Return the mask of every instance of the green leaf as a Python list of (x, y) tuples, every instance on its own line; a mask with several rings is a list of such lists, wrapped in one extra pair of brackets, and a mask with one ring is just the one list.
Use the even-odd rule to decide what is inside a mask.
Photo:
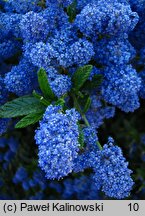
[(37, 122), (41, 119), (42, 119), (43, 115), (44, 112), (39, 112), (41, 113), (32, 113), (26, 116), (19, 121), (15, 126), (15, 128), (23, 128), (36, 123)]
[(41, 112), (41, 111), (45, 110), (45, 106), (41, 104), (39, 100), (31, 96), (25, 96), (18, 98), (13, 100), (13, 101), (8, 102), (2, 106), (0, 108), (0, 117), (3, 118), (8, 118), (22, 116), (27, 115), (31, 113)]
[(45, 99), (42, 95), (38, 94), (35, 90), (32, 92), (32, 95), (36, 98), (40, 100), (40, 102), (46, 106), (49, 106), (51, 103)]
[(90, 90), (94, 89), (100, 86), (103, 80), (103, 75), (99, 74), (94, 76), (92, 81), (88, 81), (90, 80), (86, 81), (86, 82), (84, 86), (83, 85), (83, 89)]
[(39, 94), (34, 90), (33, 89), (32, 95), (36, 98), (40, 100), (41, 100), (41, 99), (43, 96)]
[(71, 3), (73, 4), (70, 4), (67, 8), (67, 13), (69, 17), (69, 21), (72, 22), (73, 22), (76, 16), (77, 10), (76, 11), (77, 5), (77, 1), (75, 0)]
[(59, 105), (63, 107), (65, 103), (65, 100), (62, 98), (61, 98), (59, 99), (55, 102), (56, 107), (58, 105)]
[(83, 99), (84, 98), (84, 94), (83, 96), (82, 92), (78, 91), (77, 93), (77, 97), (78, 96)]
[(79, 68), (78, 69), (74, 74), (72, 78), (73, 83), (74, 81), (74, 86), (75, 90), (76, 90), (78, 91), (83, 85), (87, 80), (89, 78), (91, 71), (93, 67), (92, 65), (87, 65)]
[(73, 99), (74, 107), (78, 112), (80, 112), (81, 115), (82, 111), (80, 105), (79, 105), (77, 97), (76, 98), (75, 94), (72, 93), (71, 95)]
[(56, 98), (52, 90), (51, 89), (50, 84), (49, 86), (48, 78), (46, 72), (42, 67), (38, 72), (38, 80), (40, 88), (45, 97), (49, 99), (50, 100), (52, 100)]
[(41, 0), (36, 4), (39, 6), (43, 8), (46, 8), (46, 1), (45, 0)]
[(91, 99), (92, 98), (88, 97), (85, 104), (83, 111), (83, 113), (86, 113), (88, 110), (91, 104)]
[(79, 134), (78, 141), (80, 145), (81, 148), (85, 147), (84, 146), (84, 135), (82, 129), (80, 125), (78, 125), (79, 130)]

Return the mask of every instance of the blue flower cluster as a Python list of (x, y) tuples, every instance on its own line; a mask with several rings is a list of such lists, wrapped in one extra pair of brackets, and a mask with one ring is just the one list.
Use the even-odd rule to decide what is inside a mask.
[[(133, 57), (135, 57), (136, 53), (135, 49), (132, 46), (127, 39), (121, 39), (115, 38), (108, 40), (107, 38), (103, 38), (105, 39), (100, 40), (95, 48), (96, 61), (103, 65), (108, 66), (122, 66), (128, 64)], [(101, 53), (100, 51), (101, 48)]]
[[(108, 138), (108, 143), (104, 145), (102, 151), (98, 150), (97, 145), (97, 143), (93, 143), (96, 144), (96, 148), (90, 148), (88, 151), (87, 146), (84, 153), (77, 158), (74, 162), (75, 166), (74, 167), (74, 172), (80, 172), (84, 171), (84, 169), (88, 168), (92, 168), (94, 172), (92, 176), (93, 180), (95, 183), (95, 188), (93, 184), (93, 190), (97, 191), (98, 190), (102, 190), (107, 196), (112, 197), (119, 199), (122, 199), (128, 196), (134, 184), (133, 180), (131, 179), (131, 175), (132, 171), (128, 168), (128, 163), (123, 156), (122, 151), (121, 149), (113, 144), (114, 142), (112, 138)], [(71, 195), (72, 190), (68, 190), (67, 193)], [(87, 131), (92, 131), (88, 127)], [(68, 183), (66, 179), (66, 184)], [(68, 182), (70, 183), (72, 180)], [(77, 191), (77, 186), (76, 189)]]
[(81, 66), (86, 64), (90, 61), (92, 57), (95, 53), (94, 52), (92, 43), (91, 43), (84, 39), (79, 39), (79, 40), (72, 44), (66, 52), (67, 53), (62, 53), (59, 58), (60, 64), (61, 65), (66, 68), (68, 68), (70, 66), (76, 65)]
[(49, 26), (47, 20), (40, 14), (33, 12), (27, 12), (23, 17), (20, 23), (20, 27), (22, 35), (24, 41), (28, 42), (32, 42), (34, 43), (40, 41), (46, 40), (47, 37), (49, 32)]
[[(34, 65), (40, 68), (40, 67), (44, 67), (42, 68), (46, 69), (51, 66), (53, 66), (53, 62), (55, 61), (55, 63), (58, 55), (57, 50), (53, 49), (52, 45), (48, 43), (46, 44), (42, 42), (39, 42), (37, 43), (32, 46), (31, 45), (31, 49), (28, 57), (30, 57), (31, 61), (33, 64)], [(26, 54), (28, 52), (27, 50)]]
[(9, 1), (5, 1), (5, 5), (4, 9), (8, 12), (14, 12), (22, 14), (24, 14), (30, 11), (40, 11), (40, 7), (38, 6), (39, 0), (26, 0), (28, 1), (22, 0), (16, 0), (18, 1), (12, 0), (7, 0)]
[(71, 80), (68, 76), (64, 75), (57, 75), (53, 81), (50, 81), (50, 85), (54, 93), (58, 98), (65, 94), (65, 93), (69, 92), (69, 91), (71, 88), (72, 87)]
[(6, 87), (8, 91), (14, 93), (19, 96), (25, 95), (31, 93), (34, 88), (38, 85), (37, 82), (37, 78), (36, 67), (30, 64), (30, 63), (27, 59), (23, 58), (22, 59), (18, 65), (12, 67), (11, 71), (6, 74), (4, 82), (5, 82)]
[[(133, 30), (136, 25), (138, 21), (138, 16), (136, 12), (132, 12), (130, 5), (125, 1), (107, 1), (101, 0), (97, 2), (93, 1), (82, 9), (81, 13), (77, 15), (75, 20), (75, 24), (80, 31), (86, 36), (91, 38), (94, 46), (95, 55), (93, 57), (96, 62), (106, 67), (101, 72), (104, 77), (104, 81), (102, 84), (102, 95), (104, 100), (121, 109), (126, 112), (132, 112), (139, 107), (139, 98), (140, 84), (141, 82), (139, 77), (135, 70), (128, 66), (133, 58), (136, 56), (136, 52), (130, 43), (128, 39), (128, 34)], [(128, 81), (127, 77), (129, 77), (130, 82), (132, 83), (132, 87), (136, 90), (131, 94), (130, 90), (127, 86)], [(122, 91), (124, 83), (125, 85), (125, 92)], [(125, 76), (122, 76), (122, 71), (124, 71)], [(121, 96), (124, 101), (120, 100)], [(115, 84), (115, 79), (118, 84)], [(108, 88), (106, 91), (106, 86)]]
[(122, 110), (126, 112), (132, 112), (140, 106), (138, 94), (141, 86), (141, 81), (139, 77), (138, 77), (135, 69), (130, 65), (126, 65), (126, 67), (122, 66), (119, 68), (115, 67), (109, 68), (111, 67), (106, 67), (104, 71), (104, 75), (106, 79), (104, 81), (101, 91), (102, 91), (102, 95), (105, 100), (106, 101), (118, 107)]
[(77, 27), (79, 28), (81, 32), (87, 36), (91, 36), (96, 37), (100, 34), (106, 34), (112, 36), (125, 36), (125, 34), (127, 34), (132, 30), (133, 30), (138, 21), (138, 17), (137, 13), (133, 12), (132, 11), (129, 5), (119, 3), (117, 0), (113, 1), (98, 0), (98, 1), (86, 5), (83, 9), (79, 15), (77, 15), (75, 22)]
[(1, 13), (0, 16), (0, 23), (1, 25), (0, 34), (1, 32), (0, 37), (0, 41), (2, 42), (6, 41), (6, 39), (14, 40), (14, 39), (16, 40), (21, 39), (21, 34), (20, 27), (19, 25), (22, 18), (22, 15), (13, 13)]
[(111, 138), (111, 142), (109, 139), (108, 144), (107, 144), (103, 146), (103, 150), (97, 152), (95, 157), (93, 158), (92, 156), (92, 165), (94, 168), (95, 176), (94, 174), (94, 179), (96, 183), (96, 187), (99, 189), (101, 188), (102, 190), (107, 196), (112, 197), (119, 199), (122, 199), (128, 196), (129, 196), (130, 190), (131, 190), (134, 183), (133, 182), (130, 175), (132, 172), (128, 167), (128, 162), (126, 162), (124, 156), (123, 158), (122, 150), (118, 147), (113, 145), (112, 140)]
[[(72, 0), (64, 1), (47, 1), (43, 6), (43, 2), (33, 1), (16, 1), (10, 0), (4, 3), (4, 6), (6, 13), (2, 12), (0, 18), (1, 26), (2, 48), (1, 50), (3, 59), (8, 58), (16, 54), (21, 49), (22, 43), (15, 39), (19, 39), (23, 41), (23, 45), (22, 51), (24, 56), (37, 68), (43, 67), (47, 71), (52, 67), (59, 71), (59, 69), (63, 67), (69, 71), (71, 71), (73, 67), (78, 67), (87, 64), (92, 60), (108, 68), (108, 69), (102, 71), (110, 71), (109, 73), (112, 78), (109, 82), (105, 74), (102, 86), (103, 90), (107, 84), (111, 85), (114, 83), (114, 79), (118, 79), (119, 85), (122, 86), (122, 79), (118, 77), (113, 73), (110, 72), (114, 70), (122, 71), (122, 65), (127, 73), (127, 65), (136, 54), (134, 49), (128, 40), (128, 35), (135, 27), (138, 21), (138, 17), (137, 13), (132, 11), (131, 7), (135, 8), (135, 6), (129, 5), (128, 1), (124, 0), (106, 1), (102, 0), (89, 2), (85, 1), (77, 1), (77, 10), (76, 19), (71, 24), (65, 8), (74, 2)], [(58, 76), (51, 84), (56, 96), (60, 97), (65, 93), (70, 90), (71, 82), (68, 73), (63, 76), (58, 71)], [(120, 108), (124, 111), (133, 111), (139, 107), (139, 102), (138, 104), (127, 109), (123, 106), (127, 96), (129, 101), (133, 100), (134, 96), (126, 93), (121, 96), (125, 98), (121, 105), (118, 105), (119, 102), (103, 98), (108, 102)], [(21, 90), (23, 93), (17, 93), (21, 89), (16, 85), (17, 90), (13, 90), (13, 84), (14, 78), (10, 78), (8, 85), (8, 89), (10, 92), (14, 92), (18, 95), (29, 93), (30, 91)], [(27, 75), (21, 72), (21, 79), (25, 80), (33, 80), (32, 73), (27, 72)], [(139, 86), (138, 83), (138, 76), (136, 73), (136, 78), (137, 80), (135, 84), (137, 86), (135, 100), (131, 103), (135, 104), (138, 99)], [(29, 85), (33, 87), (31, 81), (28, 81)], [(9, 74), (14, 73), (14, 67)], [(115, 98), (120, 93), (116, 91)], [(8, 41), (3, 41), (5, 37)], [(15, 76), (19, 73), (15, 72)], [(126, 82), (125, 77), (123, 82)], [(61, 92), (58, 94), (55, 92)]]
[(74, 109), (68, 110), (67, 109), (65, 114), (61, 112), (61, 107), (59, 106), (54, 106), (50, 105), (46, 110), (46, 111), (41, 122), (40, 120), (40, 127), (36, 130), (35, 139), (38, 146), (39, 166), (40, 166), (42, 170), (44, 170), (48, 179), (59, 179), (67, 175), (72, 172), (74, 158), (76, 158), (78, 154), (79, 148), (78, 138), (79, 134), (77, 122), (79, 118), (79, 115)]

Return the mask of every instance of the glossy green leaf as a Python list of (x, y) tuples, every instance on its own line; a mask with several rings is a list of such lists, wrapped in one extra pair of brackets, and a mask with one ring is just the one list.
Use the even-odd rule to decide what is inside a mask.
[(92, 65), (87, 65), (79, 68), (78, 69), (74, 74), (72, 78), (72, 80), (74, 84), (74, 89), (78, 91), (84, 84), (87, 80), (89, 77), (93, 67)]
[(40, 88), (44, 96), (45, 97), (49, 100), (52, 100), (56, 98), (52, 90), (51, 89), (50, 84), (49, 86), (48, 78), (46, 72), (42, 67), (38, 72), (38, 80)]
[(22, 116), (30, 114), (30, 113), (41, 112), (44, 110), (45, 110), (45, 106), (42, 104), (41, 104), (39, 100), (31, 96), (24, 96), (13, 100), (13, 101), (8, 102), (2, 106), (0, 108), (0, 117), (3, 118), (8, 118)]
[(42, 119), (43, 115), (43, 112), (39, 112), (41, 113), (32, 113), (26, 116), (19, 121), (15, 126), (15, 128), (23, 128), (36, 123), (37, 122), (41, 119)]

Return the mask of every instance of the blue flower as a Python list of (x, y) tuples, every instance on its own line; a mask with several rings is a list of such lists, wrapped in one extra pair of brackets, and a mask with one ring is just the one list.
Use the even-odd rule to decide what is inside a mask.
[(12, 92), (19, 96), (25, 95), (31, 93), (33, 89), (35, 89), (37, 86), (38, 85), (37, 80), (37, 75), (36, 68), (31, 64), (30, 63), (27, 59), (23, 58), (22, 58), (18, 65), (12, 67), (11, 71), (6, 74), (5, 79), (5, 83), (6, 87), (10, 93), (11, 92)]
[(49, 28), (50, 35), (48, 36), (55, 36), (55, 32), (64, 28), (64, 26), (68, 25), (69, 23), (69, 19), (67, 14), (61, 6), (56, 3), (57, 4), (51, 4), (50, 1), (47, 5), (47, 8), (41, 12), (41, 14), (47, 21)]
[(26, 13), (23, 17), (20, 23), (20, 27), (21, 31), (24, 41), (29, 42), (36, 42), (44, 40), (46, 40), (47, 37), (49, 32), (49, 26), (46, 19), (42, 16), (39, 14), (31, 11), (31, 12)]
[(75, 24), (84, 35), (96, 38), (100, 34), (105, 34), (113, 36), (128, 34), (131, 30), (133, 30), (137, 23), (139, 18), (138, 17), (137, 13), (133, 12), (132, 11), (129, 5), (125, 4), (118, 3), (117, 1), (112, 1), (100, 0), (91, 4), (91, 3), (86, 5), (81, 12), (81, 13), (76, 16)]
[[(113, 145), (112, 141), (103, 146), (103, 150), (97, 152), (95, 157), (92, 160), (95, 174), (94, 175), (94, 179), (96, 182), (96, 186), (98, 186), (98, 189), (102, 189), (102, 190), (107, 196), (119, 199), (122, 199), (129, 196), (131, 190), (134, 183), (130, 176), (132, 172), (129, 168), (128, 170), (128, 164), (123, 156), (122, 151), (119, 147)], [(94, 162), (93, 160), (95, 160), (95, 164)]]
[(22, 15), (18, 14), (5, 13), (1, 13), (0, 16), (0, 26), (1, 24), (0, 33), (0, 41), (2, 41), (2, 42), (6, 40), (6, 39), (10, 39), (11, 40), (15, 38), (15, 37), (17, 38), (21, 38), (21, 34), (19, 24), (22, 18)]
[(46, 174), (46, 178), (51, 179), (59, 179), (67, 175), (72, 172), (74, 158), (76, 158), (78, 154), (79, 148), (78, 138), (79, 134), (77, 122), (79, 118), (79, 116), (75, 109), (68, 110), (67, 109), (65, 114), (61, 112), (61, 107), (59, 106), (54, 106), (50, 105), (46, 110), (46, 111), (41, 122), (40, 120), (40, 126), (36, 131), (35, 137), (36, 143), (38, 146), (39, 166), (40, 166), (42, 170), (44, 170)]
[(118, 66), (127, 64), (134, 56), (135, 58), (136, 53), (135, 49), (132, 46), (127, 39), (121, 39), (117, 38), (110, 40), (107, 38), (103, 39), (97, 43), (96, 42), (95, 51), (95, 60), (104, 66), (105, 65), (111, 66), (109, 67), (116, 65)]
[(68, 67), (74, 65), (82, 66), (88, 63), (94, 55), (95, 53), (94, 54), (93, 44), (88, 41), (85, 39), (79, 39), (79, 40), (72, 44), (69, 48), (67, 46), (67, 49), (66, 53), (62, 53), (59, 57), (58, 60), (60, 65), (65, 66), (63, 67)]
[(32, 46), (31, 50), (30, 51), (29, 56), (26, 56), (29, 58), (30, 56), (30, 59), (33, 65), (39, 67), (39, 68), (42, 67), (47, 70), (50, 66), (56, 65), (56, 60), (59, 54), (58, 53), (52, 46), (52, 45), (48, 43), (46, 44), (42, 42), (39, 42)]
[(5, 1), (5, 7), (4, 7), (7, 12), (14, 12), (24, 14), (30, 11), (39, 11), (41, 8), (38, 6), (39, 0), (26, 0), (28, 1), (24, 0), (16, 0), (18, 1), (12, 0), (7, 0), (9, 1)]
[(57, 97), (61, 97), (62, 95), (66, 93), (70, 90), (72, 85), (71, 84), (71, 78), (70, 78), (66, 75), (57, 75), (53, 81), (50, 81), (50, 85), (52, 90)]
[(141, 86), (141, 80), (138, 75), (135, 69), (133, 69), (131, 65), (125, 65), (127, 66), (117, 67), (109, 67), (104, 70), (104, 72), (105, 78), (103, 83), (102, 84), (102, 95), (105, 101), (114, 105), (118, 107), (122, 110), (126, 112), (132, 112), (140, 106), (138, 94)]

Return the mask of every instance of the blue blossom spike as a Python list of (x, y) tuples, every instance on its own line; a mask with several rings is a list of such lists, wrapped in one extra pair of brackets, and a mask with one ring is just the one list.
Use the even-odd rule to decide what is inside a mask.
[(46, 110), (46, 111), (41, 122), (40, 120), (40, 126), (36, 131), (35, 137), (36, 143), (38, 146), (39, 165), (46, 175), (46, 178), (51, 179), (58, 179), (62, 178), (72, 172), (74, 158), (76, 158), (78, 154), (79, 148), (78, 138), (79, 134), (77, 122), (79, 118), (79, 116), (75, 109), (68, 110), (67, 109), (65, 114), (64, 115), (61, 111), (61, 107), (59, 106), (54, 106), (50, 105)]
[(102, 86), (102, 95), (105, 101), (114, 105), (118, 107), (122, 110), (126, 112), (132, 112), (140, 106), (139, 101), (138, 93), (139, 93), (141, 85), (141, 80), (138, 75), (135, 69), (130, 65), (125, 65), (121, 67), (107, 67), (104, 71), (105, 79)]
[(128, 163), (124, 157), (122, 151), (119, 147), (113, 145), (112, 140), (109, 139), (109, 143), (104, 145), (102, 151), (97, 151), (95, 159), (94, 157), (95, 162), (95, 164), (93, 160), (94, 172), (95, 172), (94, 179), (96, 181), (96, 185), (98, 185), (107, 196), (118, 199), (122, 199), (128, 197), (132, 188), (134, 184), (133, 179), (132, 181), (131, 175), (132, 171), (128, 168)]

